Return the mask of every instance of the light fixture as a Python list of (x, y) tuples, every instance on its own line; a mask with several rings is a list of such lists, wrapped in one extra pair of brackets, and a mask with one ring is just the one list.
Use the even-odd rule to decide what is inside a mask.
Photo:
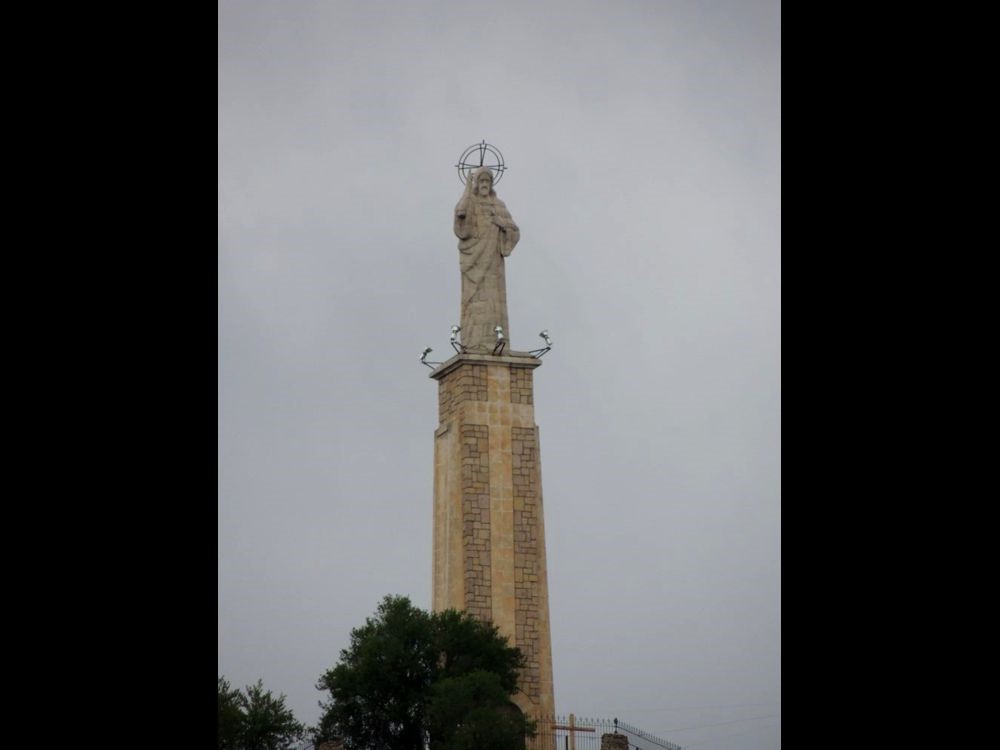
[(498, 325), (493, 329), (496, 336), (496, 340), (497, 342), (492, 353), (495, 355), (501, 354), (505, 344), (504, 335), (502, 326)]
[(544, 341), (546, 345), (545, 347), (533, 350), (528, 353), (537, 358), (541, 358), (547, 352), (552, 348), (552, 343), (547, 328), (538, 334)]
[(420, 362), (434, 370), (437, 365), (443, 364), (440, 362), (428, 362), (426, 359), (427, 355), (432, 351), (432, 348), (428, 346), (423, 351), (420, 357)]

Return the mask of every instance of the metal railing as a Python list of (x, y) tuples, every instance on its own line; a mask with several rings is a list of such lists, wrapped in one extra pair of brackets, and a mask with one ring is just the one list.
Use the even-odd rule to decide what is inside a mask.
[[(611, 740), (612, 750), (655, 750), (683, 750), (681, 746), (662, 739), (617, 719), (606, 719), (570, 716), (541, 717), (536, 719), (535, 735), (525, 739), (525, 750), (601, 750), (604, 735), (618, 735), (623, 740)], [(307, 739), (295, 750), (318, 750)]]
[(537, 719), (535, 735), (526, 740), (526, 750), (601, 750), (603, 735), (623, 735), (625, 739), (612, 742), (619, 748), (624, 748), (626, 742), (628, 750), (682, 750), (681, 746), (659, 738), (629, 724), (621, 722), (617, 719), (606, 719), (570, 716), (541, 717)]

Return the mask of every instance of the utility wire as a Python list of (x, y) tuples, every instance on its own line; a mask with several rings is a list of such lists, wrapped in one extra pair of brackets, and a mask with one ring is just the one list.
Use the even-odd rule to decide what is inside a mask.
[(669, 711), (710, 709), (719, 708), (739, 708), (769, 706), (780, 705), (780, 701), (768, 703), (734, 704), (721, 704), (698, 706), (682, 706), (654, 708), (644, 708), (638, 709), (634, 708), (622, 709), (601, 709), (606, 713), (616, 713), (620, 715), (632, 712), (646, 712)]
[(710, 739), (701, 740), (691, 743), (686, 743), (684, 746), (685, 750), (688, 748), (703, 745), (707, 743), (715, 742), (744, 735), (764, 728), (773, 728), (768, 725), (760, 725), (742, 731)]
[(769, 715), (753, 717), (749, 717), (742, 719), (736, 719), (728, 721), (705, 724), (691, 727), (666, 730), (663, 734), (673, 733), (677, 732), (723, 725), (753, 720), (780, 717), (780, 714), (772, 714), (774, 715)]

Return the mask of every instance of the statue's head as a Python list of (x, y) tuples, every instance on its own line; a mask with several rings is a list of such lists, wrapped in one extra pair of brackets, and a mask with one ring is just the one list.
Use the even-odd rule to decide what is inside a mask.
[(473, 184), (473, 193), (480, 197), (484, 197), (495, 194), (493, 186), (493, 175), (490, 169), (486, 167), (480, 167), (470, 174), (469, 179)]

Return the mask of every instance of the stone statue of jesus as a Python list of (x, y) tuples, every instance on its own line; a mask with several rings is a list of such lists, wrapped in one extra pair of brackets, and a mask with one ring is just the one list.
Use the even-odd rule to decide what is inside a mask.
[(455, 209), (454, 232), (459, 239), (460, 265), (462, 280), (461, 315), (461, 342), (466, 351), (491, 354), (497, 342), (494, 328), (502, 326), (508, 349), (510, 345), (505, 282), (504, 258), (509, 256), (518, 242), (520, 233), (505, 205), (496, 195), (493, 185), (493, 174), (488, 168), (481, 167), (470, 174), (464, 194)]

